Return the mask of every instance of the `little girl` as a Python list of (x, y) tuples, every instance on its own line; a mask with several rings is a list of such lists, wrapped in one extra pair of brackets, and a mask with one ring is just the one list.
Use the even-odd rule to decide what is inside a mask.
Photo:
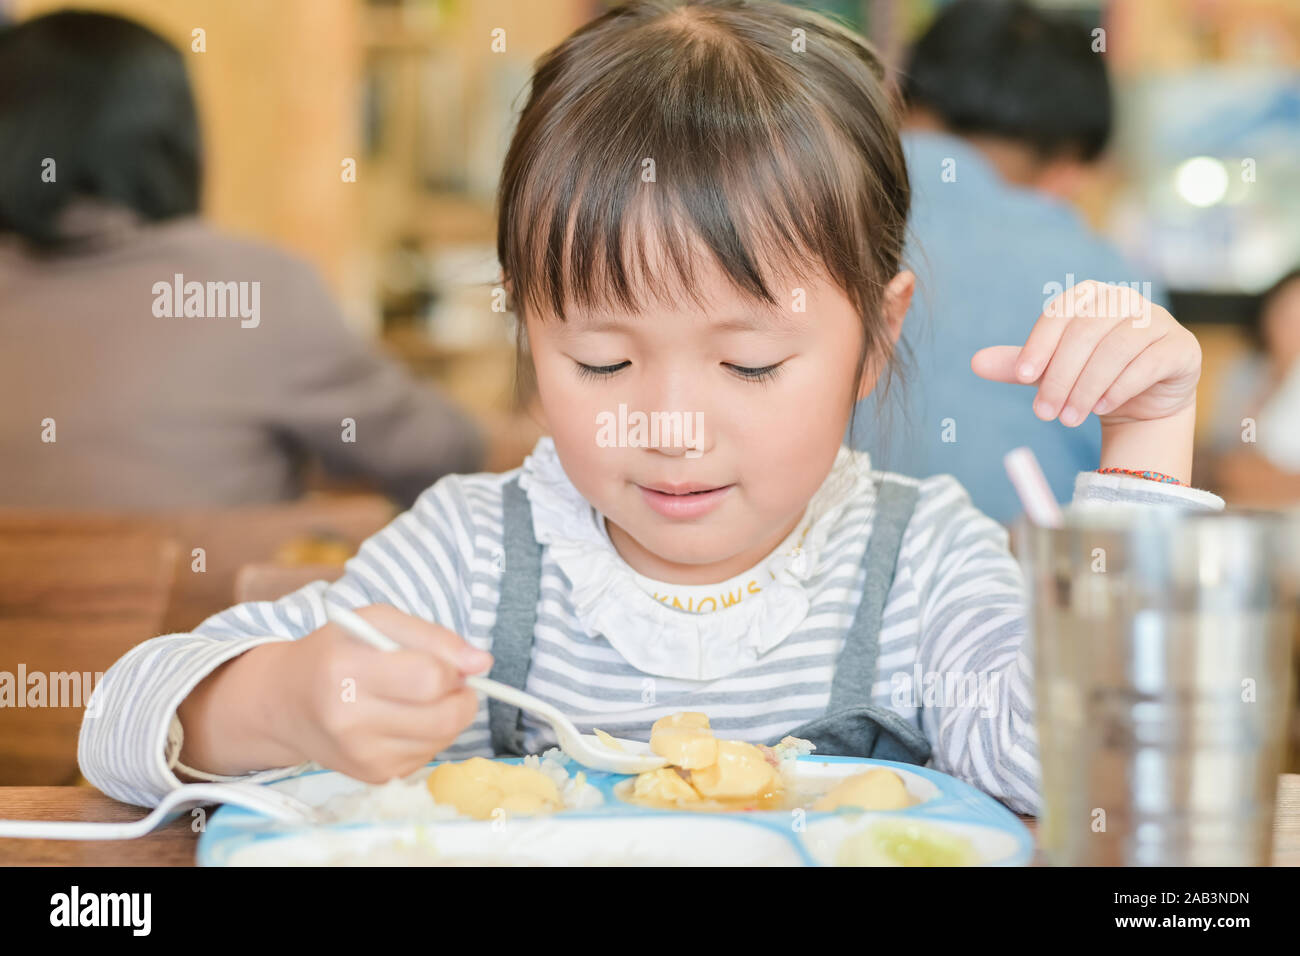
[[(841, 446), (853, 408), (889, 369), (914, 280), (900, 265), (910, 188), (879, 61), (860, 38), (807, 11), (779, 4), (640, 0), (590, 22), (540, 61), (502, 173), (498, 252), (550, 433), (513, 473), (446, 476), (360, 550), (337, 583), (316, 582), (278, 601), (240, 604), (187, 633), (159, 637), (137, 646), (106, 673), (79, 739), (84, 776), (114, 798), (149, 806), (184, 780), (273, 779), (317, 764), (377, 783), (438, 760), (538, 752), (555, 743), (548, 726), (468, 690), (464, 676), (484, 672), (555, 704), (580, 727), (646, 740), (655, 719), (678, 710), (704, 711), (719, 737), (770, 744), (791, 733), (827, 752), (924, 763), (969, 781), (1022, 813), (1037, 810), (1037, 763), (1023, 581), (1001, 526), (977, 511), (951, 476), (916, 479), (872, 471), (867, 455)], [(1047, 304), (1024, 345), (982, 349), (971, 363), (980, 376), (1036, 387), (1035, 414), (1074, 427), (1091, 412), (1103, 421), (1103, 472), (1079, 475), (1074, 501), (1128, 501), (1146, 506), (1223, 507), (1216, 496), (1187, 488), (1200, 349), (1167, 312), (1124, 290), (1085, 282)], [(374, 650), (326, 623), (326, 600), (354, 608), (405, 647), (391, 654)], [(635, 418), (697, 423), (688, 436), (605, 425)]]

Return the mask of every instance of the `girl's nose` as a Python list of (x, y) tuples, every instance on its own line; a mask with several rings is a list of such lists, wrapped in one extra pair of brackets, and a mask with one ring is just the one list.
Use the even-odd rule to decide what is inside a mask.
[(701, 403), (685, 395), (690, 389), (665, 388), (653, 390), (656, 401), (643, 406), (649, 434), (649, 447), (669, 456), (693, 458), (699, 457), (707, 451), (710, 440), (709, 415)]
[(657, 436), (659, 440), (657, 445), (652, 445), (657, 451), (670, 457), (699, 458), (706, 452), (708, 447), (703, 420), (703, 413), (685, 413), (671, 421), (671, 427), (661, 429)]

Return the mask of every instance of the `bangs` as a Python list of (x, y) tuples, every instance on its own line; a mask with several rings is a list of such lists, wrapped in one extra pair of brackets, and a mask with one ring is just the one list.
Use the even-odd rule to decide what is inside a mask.
[[(715, 265), (740, 294), (774, 307), (788, 307), (791, 291), (776, 282), (823, 274), (845, 291), (862, 314), (869, 314), (900, 259), (908, 193), (905, 169), (874, 57), (865, 46), (820, 18), (794, 8), (708, 6), (667, 9), (661, 3), (614, 10), (583, 29), (542, 60), (508, 156), (501, 185), (498, 251), (517, 314), (565, 319), (566, 310), (639, 312), (653, 304), (689, 298), (701, 306), (699, 270)], [(808, 38), (806, 53), (791, 49), (792, 26), (815, 27), (826, 35)]]

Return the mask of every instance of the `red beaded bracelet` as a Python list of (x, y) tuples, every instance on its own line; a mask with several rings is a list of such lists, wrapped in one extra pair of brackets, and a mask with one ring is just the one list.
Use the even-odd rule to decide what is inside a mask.
[(1183, 484), (1180, 480), (1165, 474), (1148, 470), (1142, 471), (1115, 467), (1097, 468), (1098, 473), (1105, 474), (1119, 474), (1151, 480), (1163, 483), (1169, 483), (1179, 485)]

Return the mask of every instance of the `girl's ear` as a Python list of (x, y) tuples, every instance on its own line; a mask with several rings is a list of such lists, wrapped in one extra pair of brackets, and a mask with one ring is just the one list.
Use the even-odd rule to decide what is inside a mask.
[(898, 273), (886, 286), (882, 306), (882, 312), (890, 332), (890, 341), (896, 343), (900, 335), (904, 319), (910, 305), (915, 287), (915, 276), (913, 272), (904, 270)]
[[(901, 333), (903, 322), (911, 301), (915, 285), (915, 274), (909, 271), (901, 271), (885, 287), (881, 311), (887, 327), (890, 343), (896, 344)], [(866, 398), (874, 388), (882, 368), (878, 360), (873, 360), (865, 371), (859, 386), (857, 400), (860, 401)]]

